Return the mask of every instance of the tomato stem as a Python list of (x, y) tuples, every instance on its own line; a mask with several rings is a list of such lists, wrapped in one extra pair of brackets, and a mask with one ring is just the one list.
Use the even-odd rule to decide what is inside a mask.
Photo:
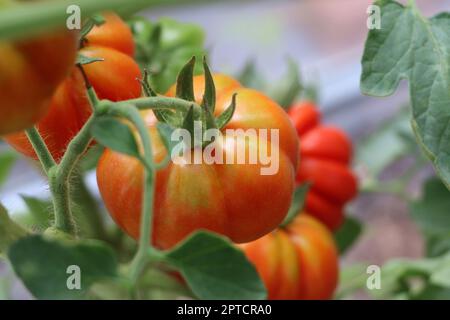
[(156, 97), (146, 97), (134, 99), (129, 100), (116, 103), (119, 105), (128, 104), (132, 104), (137, 108), (141, 110), (146, 109), (168, 109), (181, 111), (186, 113), (193, 104), (194, 110), (198, 113), (202, 108), (197, 104), (191, 101), (184, 100), (179, 98), (158, 96)]
[(132, 105), (126, 105), (118, 103), (109, 105), (107, 112), (109, 115), (120, 116), (130, 121), (136, 127), (141, 139), (143, 147), (144, 155), (141, 161), (145, 162), (144, 165), (146, 167), (145, 174), (143, 202), (140, 225), (140, 231), (139, 248), (131, 264), (130, 277), (134, 285), (151, 257), (148, 252), (151, 247), (152, 234), (153, 204), (155, 189), (155, 180), (156, 172), (153, 157), (152, 146), (150, 136), (145, 122), (136, 107)]
[(56, 165), (56, 163), (53, 157), (49, 151), (45, 143), (38, 130), (34, 127), (33, 127), (26, 130), (26, 134), (35, 151), (36, 154), (41, 163), (46, 174), (48, 175), (49, 170)]

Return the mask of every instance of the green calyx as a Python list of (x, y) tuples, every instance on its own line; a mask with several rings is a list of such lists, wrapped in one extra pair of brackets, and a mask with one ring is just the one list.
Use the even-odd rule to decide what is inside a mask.
[[(195, 100), (194, 83), (194, 70), (196, 62), (195, 55), (183, 67), (178, 75), (176, 85), (176, 97), (192, 103), (190, 107), (185, 110), (175, 110), (154, 108), (152, 109), (158, 121), (169, 126), (174, 130), (178, 128), (186, 129), (190, 134), (192, 139), (191, 146), (196, 147), (200, 146), (195, 138), (198, 134), (195, 129), (197, 123), (201, 122), (201, 131), (203, 135), (200, 140), (202, 148), (211, 142), (204, 139), (204, 133), (209, 129), (222, 129), (232, 118), (234, 114), (236, 106), (236, 93), (232, 98), (231, 104), (222, 113), (216, 117), (214, 114), (216, 103), (216, 91), (213, 77), (205, 57), (203, 60), (203, 65), (205, 81), (205, 85), (203, 97), (199, 106)], [(148, 80), (148, 72), (144, 70), (144, 76), (141, 82), (145, 95), (149, 97), (154, 97), (158, 95), (151, 87)]]

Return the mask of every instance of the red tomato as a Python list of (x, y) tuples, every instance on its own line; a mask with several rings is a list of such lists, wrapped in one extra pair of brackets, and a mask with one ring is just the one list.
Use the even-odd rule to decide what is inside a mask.
[(105, 22), (99, 26), (94, 26), (86, 37), (86, 46), (98, 46), (111, 48), (133, 57), (135, 48), (132, 33), (128, 26), (120, 17), (113, 13), (107, 13), (103, 15)]
[[(82, 127), (91, 114), (91, 107), (88, 100), (84, 81), (78, 68), (73, 67), (70, 75), (60, 84), (51, 100), (49, 112), (36, 125), (54, 158), (58, 161), (63, 155), (69, 143)], [(88, 78), (100, 99), (107, 99), (116, 101), (140, 97), (141, 91), (140, 84), (136, 79), (140, 77), (140, 69), (131, 57), (113, 48), (98, 46), (93, 40), (98, 38), (107, 39), (98, 33), (102, 30), (110, 30), (114, 26), (110, 27), (105, 22), (104, 29), (99, 28), (94, 38), (89, 41), (89, 45), (80, 50), (81, 55), (101, 58), (105, 60), (91, 63), (83, 66)], [(37, 159), (34, 150), (23, 132), (7, 136), (5, 140), (17, 150), (27, 156)], [(125, 39), (119, 39), (124, 43), (130, 42), (133, 38)], [(113, 21), (121, 18), (116, 16)], [(109, 15), (107, 21), (113, 16)]]
[(354, 198), (357, 192), (357, 180), (350, 167), (349, 167), (352, 155), (352, 143), (343, 130), (333, 127), (320, 125), (320, 111), (310, 102), (304, 102), (293, 106), (289, 111), (289, 115), (299, 135), (300, 141), (300, 165), (298, 169), (296, 179), (298, 183), (311, 182), (311, 188), (306, 197), (305, 210), (319, 219), (332, 230), (336, 230), (341, 224), (344, 217), (343, 208), (347, 202)]
[(74, 63), (76, 54), (78, 34), (76, 32), (60, 31), (44, 35), (37, 38), (27, 39), (12, 43), (8, 42), (0, 42), (0, 135), (6, 134), (23, 130), (31, 126), (44, 116), (49, 107), (49, 101), (59, 83), (66, 77)]
[(297, 300), (296, 299), (306, 300), (331, 299), (338, 282), (339, 267), (337, 250), (332, 236), (325, 226), (311, 216), (302, 213), (298, 216), (284, 229), (280, 228), (273, 232), (255, 241), (240, 246), (248, 258), (255, 266), (267, 288), (269, 299)]
[[(276, 147), (279, 152), (279, 169), (274, 175), (260, 175), (261, 164), (186, 164), (182, 165), (172, 162), (165, 168), (158, 171), (154, 207), (154, 226), (153, 241), (157, 247), (165, 249), (171, 247), (196, 230), (205, 229), (220, 233), (239, 243), (254, 240), (272, 230), (282, 221), (289, 207), (294, 185), (294, 175), (298, 154), (298, 143), (284, 143)], [(106, 150), (100, 160), (97, 169), (97, 179), (100, 191), (105, 204), (113, 218), (128, 234), (137, 239), (139, 235), (139, 226), (143, 188), (143, 169), (141, 164), (131, 157)], [(242, 88), (236, 88), (239, 93), (235, 117), (228, 123), (227, 128), (277, 128), (286, 141), (296, 141), (296, 133), (289, 120), (278, 105), (258, 92)], [(155, 162), (164, 158), (166, 152), (157, 134), (154, 126), (149, 125), (152, 137)], [(224, 143), (222, 147), (226, 154), (245, 138), (229, 136), (224, 131)], [(263, 139), (258, 137), (250, 137), (245, 145), (246, 152), (251, 148), (264, 148)], [(227, 89), (218, 99), (218, 112), (229, 103), (231, 92)], [(256, 105), (260, 107), (260, 116), (255, 118), (253, 112)], [(198, 149), (193, 149), (187, 156), (203, 152)]]

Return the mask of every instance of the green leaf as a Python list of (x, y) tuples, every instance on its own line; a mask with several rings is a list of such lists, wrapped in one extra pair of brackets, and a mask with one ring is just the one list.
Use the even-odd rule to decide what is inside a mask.
[(284, 220), (281, 224), (281, 226), (285, 226), (289, 224), (298, 214), (300, 214), (304, 206), (306, 196), (308, 191), (309, 191), (310, 186), (311, 185), (307, 183), (297, 187), (294, 192), (292, 202), (287, 214)]
[(92, 57), (88, 57), (83, 55), (79, 53), (78, 52), (77, 57), (75, 64), (84, 65), (94, 63), (100, 61), (104, 61), (104, 59), (102, 58)]
[(410, 114), (408, 109), (402, 108), (398, 114), (388, 121), (384, 123), (382, 127), (378, 129), (372, 134), (358, 144), (356, 158), (356, 163), (364, 168), (373, 178), (377, 178), (382, 171), (397, 160), (404, 156), (413, 152), (413, 150), (417, 149), (417, 145), (404, 138), (407, 136), (413, 139), (413, 132), (410, 123)]
[(393, 94), (401, 79), (408, 79), (409, 83), (413, 115), (412, 124), (417, 138), (428, 156), (433, 162), (438, 173), (449, 187), (450, 183), (450, 128), (448, 124), (450, 120), (450, 13), (444, 13), (429, 19), (424, 18), (412, 2), (406, 7), (394, 1), (385, 1), (374, 2), (381, 7), (382, 28), (370, 30), (366, 43), (362, 63), (361, 89), (364, 94), (376, 96), (387, 96)]
[(196, 296), (201, 299), (234, 299), (238, 300), (255, 299), (264, 299), (266, 296), (266, 291), (253, 265), (248, 261), (243, 252), (234, 246), (227, 240), (224, 237), (207, 232), (201, 231), (191, 236), (182, 243), (168, 253), (166, 256), (167, 261), (179, 270)]
[(353, 264), (355, 265), (346, 266), (341, 268), (339, 276), (339, 285), (335, 295), (335, 299), (344, 299), (351, 295), (357, 291), (366, 288), (367, 276), (368, 278), (367, 269), (367, 265), (363, 264)]
[(450, 193), (443, 183), (438, 179), (435, 176), (424, 183), (423, 198), (411, 204), (410, 209), (411, 215), (416, 223), (418, 224), (422, 231), (430, 235), (437, 235), (450, 236)]
[(37, 198), (21, 195), (21, 196), (25, 203), (28, 209), (28, 211), (32, 217), (32, 222), (33, 226), (38, 228), (44, 230), (48, 227), (50, 222), (53, 215), (53, 211), (52, 202), (43, 200)]
[[(81, 299), (92, 284), (100, 280), (117, 277), (117, 261), (112, 250), (101, 242), (95, 241), (72, 242), (51, 240), (38, 235), (34, 235), (19, 240), (10, 247), (8, 255), (14, 270), (30, 292), (38, 299)], [(73, 277), (75, 273), (70, 271), (69, 266), (78, 266), (80, 271), (80, 289), (69, 289), (69, 284), (76, 284)]]
[(218, 116), (216, 120), (216, 124), (219, 129), (222, 129), (232, 118), (234, 114), (236, 107), (236, 101), (237, 93), (233, 94), (231, 104)]
[(191, 148), (194, 147), (195, 143), (195, 132), (194, 128), (195, 126), (194, 119), (194, 115), (193, 106), (191, 106), (186, 114), (185, 118), (183, 119), (183, 123), (182, 128), (187, 130), (190, 134), (191, 140)]
[(194, 68), (196, 59), (194, 55), (182, 69), (179, 74), (177, 78), (176, 91), (176, 96), (179, 98), (190, 101), (195, 101), (193, 84), (193, 80)]
[(29, 233), (23, 228), (10, 219), (7, 212), (5, 208), (0, 204), (0, 256), (4, 254), (10, 245), (22, 237), (26, 236)]
[(361, 234), (363, 229), (361, 223), (356, 219), (352, 217), (346, 216), (345, 220), (341, 227), (334, 233), (335, 240), (339, 251), (341, 255), (345, 253), (355, 242)]
[(5, 182), (7, 178), (9, 173), (13, 166), (17, 158), (16, 154), (11, 152), (5, 152), (1, 154), (0, 155), (0, 186)]
[(279, 105), (286, 109), (288, 109), (295, 100), (300, 94), (302, 90), (302, 84), (299, 73), (299, 67), (297, 63), (290, 57), (287, 61), (288, 71), (279, 82), (269, 91), (269, 96), (273, 98)]
[(256, 89), (264, 92), (267, 88), (267, 83), (264, 81), (263, 76), (258, 70), (256, 64), (256, 59), (252, 58), (247, 61), (243, 68), (240, 72), (236, 77), (243, 86), (246, 87)]
[(204, 56), (203, 62), (205, 81), (205, 88), (204, 95), (202, 101), (202, 106), (210, 111), (210, 114), (214, 114), (216, 99), (216, 91), (213, 78), (205, 57)]
[(96, 119), (92, 125), (91, 133), (97, 142), (115, 151), (129, 155), (140, 159), (139, 149), (132, 131), (127, 125), (113, 117), (107, 116), (103, 116)]

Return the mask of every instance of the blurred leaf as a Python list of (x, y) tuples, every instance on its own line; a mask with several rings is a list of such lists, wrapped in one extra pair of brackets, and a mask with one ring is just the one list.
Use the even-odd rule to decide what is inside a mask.
[(437, 178), (433, 177), (425, 182), (423, 186), (423, 198), (411, 204), (409, 209), (414, 220), (419, 226), (424, 233), (431, 235), (439, 235), (450, 236), (450, 193), (444, 184)]
[(254, 58), (247, 61), (240, 73), (236, 77), (241, 84), (245, 87), (251, 88), (263, 91), (266, 89), (267, 85), (264, 80), (262, 74), (258, 72), (257, 66)]
[(353, 264), (355, 265), (346, 266), (341, 268), (339, 278), (339, 285), (336, 291), (335, 296), (336, 299), (345, 299), (353, 294), (357, 291), (366, 288), (366, 282), (368, 277), (367, 270), (367, 265), (363, 264)]
[[(113, 251), (102, 243), (95, 241), (74, 242), (51, 240), (38, 235), (23, 238), (16, 242), (10, 247), (8, 255), (15, 272), (34, 296), (39, 299), (77, 299), (82, 298), (92, 284), (99, 280), (117, 277), (117, 270), (118, 266)], [(78, 266), (80, 271), (80, 289), (68, 289), (75, 274), (68, 269), (71, 266)]]
[(339, 251), (341, 255), (345, 253), (355, 242), (361, 234), (363, 230), (363, 228), (359, 220), (353, 217), (347, 216), (346, 217), (344, 222), (341, 226), (334, 234), (335, 240)]
[(281, 226), (285, 226), (289, 224), (298, 214), (300, 214), (303, 209), (307, 193), (310, 187), (310, 183), (305, 183), (305, 184), (298, 186), (294, 191), (292, 202), (287, 214), (284, 220), (281, 224)]
[(409, 120), (409, 111), (403, 108), (394, 118), (386, 122), (383, 127), (377, 130), (367, 138), (360, 142), (357, 147), (356, 163), (363, 165), (368, 171), (375, 178), (386, 168), (395, 161), (407, 154), (410, 153), (417, 148), (416, 143), (412, 144), (406, 142), (405, 136), (409, 136), (413, 139), (413, 134)]
[(10, 245), (22, 237), (26, 236), (29, 233), (23, 228), (10, 219), (7, 212), (5, 208), (0, 204), (0, 255), (3, 255)]
[(80, 158), (79, 166), (82, 172), (84, 172), (95, 169), (100, 158), (104, 151), (104, 147), (100, 144), (96, 144), (96, 145), (90, 147), (82, 158), (81, 160)]
[(0, 154), (0, 186), (5, 182), (17, 158), (16, 154), (12, 152), (4, 152)]
[(200, 231), (194, 234), (168, 253), (166, 257), (167, 261), (179, 270), (196, 296), (201, 299), (234, 299), (238, 300), (255, 299), (264, 299), (266, 296), (266, 291), (262, 282), (259, 278), (254, 266), (248, 261), (243, 252), (233, 245), (223, 237), (209, 232)]
[(117, 119), (109, 116), (103, 116), (96, 119), (92, 125), (91, 132), (96, 141), (109, 148), (117, 152), (123, 153), (140, 159), (140, 155), (137, 143), (130, 127)]
[(445, 288), (433, 285), (428, 285), (423, 291), (418, 294), (412, 296), (411, 298), (417, 300), (450, 300), (450, 288)]
[(286, 74), (278, 81), (276, 81), (276, 85), (272, 85), (268, 90), (269, 96), (273, 98), (277, 103), (285, 109), (288, 109), (300, 94), (302, 90), (302, 83), (300, 77), (300, 73), (298, 64), (290, 57), (287, 61), (287, 65), (288, 69)]
[(28, 209), (28, 213), (30, 214), (32, 218), (30, 222), (33, 227), (37, 227), (38, 229), (43, 230), (50, 226), (50, 222), (53, 216), (53, 207), (51, 201), (42, 200), (37, 198), (21, 195), (21, 196), (25, 203)]
[(178, 142), (173, 140), (171, 137), (174, 130), (177, 130), (168, 124), (159, 122), (158, 122), (156, 126), (161, 139), (167, 150), (169, 155), (172, 155), (172, 151), (175, 146), (176, 146)]
[(104, 61), (104, 59), (99, 57), (88, 57), (79, 53), (78, 52), (77, 58), (75, 63), (81, 65), (85, 65), (101, 61)]

